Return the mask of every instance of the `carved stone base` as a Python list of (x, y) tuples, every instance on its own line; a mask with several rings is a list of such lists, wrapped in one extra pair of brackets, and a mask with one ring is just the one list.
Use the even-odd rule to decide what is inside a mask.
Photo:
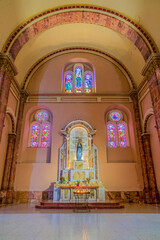
[(112, 191), (114, 192), (110, 191), (106, 191), (105, 194), (106, 201), (107, 200), (117, 200), (121, 202), (128, 203), (136, 203), (143, 202), (143, 192), (141, 191)]

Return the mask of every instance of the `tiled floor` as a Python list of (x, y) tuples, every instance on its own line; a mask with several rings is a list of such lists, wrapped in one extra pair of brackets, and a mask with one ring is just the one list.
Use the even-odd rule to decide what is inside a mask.
[(51, 240), (49, 239), (56, 240), (160, 240), (160, 205), (156, 206), (139, 204), (127, 204), (124, 209), (115, 210), (95, 210), (88, 213), (75, 213), (71, 210), (39, 210), (34, 208), (34, 205), (20, 204), (22, 205), (11, 206), (0, 208), (0, 240)]

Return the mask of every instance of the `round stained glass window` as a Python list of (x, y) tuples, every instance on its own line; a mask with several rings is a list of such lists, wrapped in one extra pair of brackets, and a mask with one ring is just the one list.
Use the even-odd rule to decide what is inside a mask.
[(48, 114), (44, 111), (39, 111), (36, 115), (35, 117), (37, 121), (41, 122), (41, 123), (48, 120)]
[(119, 112), (113, 111), (115, 112), (111, 112), (110, 115), (110, 119), (116, 122), (120, 121), (121, 119), (121, 114)]

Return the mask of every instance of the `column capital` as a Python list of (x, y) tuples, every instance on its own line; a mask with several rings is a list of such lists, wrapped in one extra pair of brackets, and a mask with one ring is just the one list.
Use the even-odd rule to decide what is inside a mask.
[(28, 94), (24, 91), (22, 90), (20, 94), (20, 100), (21, 102), (25, 102), (27, 100)]
[(135, 90), (134, 90), (129, 93), (131, 94), (129, 94), (131, 99), (133, 100), (137, 100), (138, 102), (138, 92)]
[(16, 134), (12, 133), (13, 134), (8, 134), (8, 139), (10, 142), (14, 142), (16, 138)]
[(152, 53), (146, 62), (146, 63), (143, 69), (142, 70), (142, 75), (146, 77), (147, 78), (155, 72), (157, 68), (160, 68), (160, 53)]
[(5, 70), (8, 74), (9, 76), (13, 78), (13, 77), (17, 75), (17, 73), (18, 73), (14, 63), (10, 55), (8, 54), (6, 54), (0, 53), (0, 68), (6, 69)]

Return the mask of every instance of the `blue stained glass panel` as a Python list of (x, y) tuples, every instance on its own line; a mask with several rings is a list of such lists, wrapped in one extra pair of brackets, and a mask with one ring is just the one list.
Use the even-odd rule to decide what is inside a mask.
[(121, 114), (118, 112), (111, 112), (110, 115), (111, 120), (115, 121), (116, 122), (120, 121), (121, 117)]
[(65, 92), (67, 93), (71, 93), (73, 90), (73, 74), (71, 73), (67, 73), (65, 76)]
[(42, 123), (43, 122), (47, 120), (48, 118), (48, 114), (46, 112), (42, 111), (41, 111), (36, 114), (36, 118), (38, 121)]
[(86, 73), (85, 76), (85, 92), (89, 93), (92, 92), (92, 73)]
[(43, 125), (42, 130), (41, 145), (41, 147), (46, 148), (44, 147), (49, 147), (49, 141), (50, 137), (49, 139), (50, 131), (50, 125), (46, 123), (46, 124)]
[(78, 93), (82, 92), (83, 88), (82, 73), (82, 67), (80, 66), (76, 66), (75, 71), (75, 92)]
[(31, 135), (30, 146), (33, 147), (38, 147), (39, 140), (39, 136), (40, 128), (39, 124), (36, 123), (32, 125)]
[(108, 140), (108, 146), (112, 148), (115, 147), (116, 147), (116, 139), (115, 130), (115, 126), (111, 123), (110, 122), (107, 126)]
[(126, 131), (126, 127), (125, 124), (121, 123), (119, 123), (118, 126), (118, 131), (119, 145), (121, 147), (126, 147), (127, 145)]

